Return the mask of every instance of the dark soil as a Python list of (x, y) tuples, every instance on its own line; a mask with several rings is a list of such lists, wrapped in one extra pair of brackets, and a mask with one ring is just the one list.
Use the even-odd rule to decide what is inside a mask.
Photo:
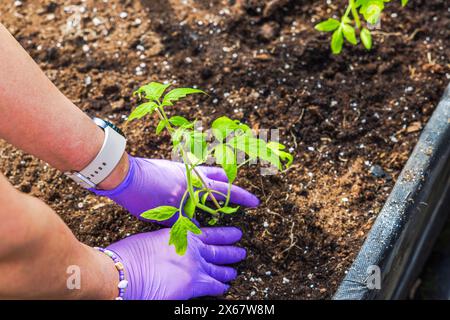
[[(325, 1), (193, 0), (151, 0), (67, 1), (27, 0), (15, 7), (14, 1), (0, 1), (0, 19), (65, 94), (90, 115), (109, 118), (123, 128), (129, 139), (129, 152), (134, 155), (169, 159), (169, 137), (154, 135), (155, 122), (136, 122), (125, 127), (124, 120), (135, 104), (130, 93), (140, 85), (151, 80), (169, 80), (183, 86), (197, 85), (211, 95), (187, 101), (174, 112), (209, 123), (214, 118), (226, 114), (246, 122), (254, 128), (280, 128), (282, 141), (295, 150), (295, 163), (287, 173), (274, 176), (260, 176), (257, 167), (245, 171), (237, 183), (256, 193), (262, 200), (262, 205), (234, 218), (231, 223), (242, 228), (246, 234), (240, 244), (248, 249), (248, 259), (239, 265), (240, 274), (226, 298), (254, 299), (260, 298), (297, 299), (330, 298), (352, 262), (410, 153), (423, 127), (432, 113), (450, 77), (448, 40), (450, 36), (450, 16), (448, 4), (439, 0), (414, 0), (403, 10), (396, 1), (388, 5), (373, 51), (347, 46), (339, 57), (329, 53), (329, 36), (314, 31), (313, 24), (341, 10), (335, 0), (330, 7)], [(138, 221), (121, 208), (104, 198), (99, 198), (76, 186), (55, 170), (1, 141), (1, 170), (18, 189), (43, 199), (56, 210), (80, 240), (90, 245), (106, 245), (133, 233), (151, 230), (156, 227)]]

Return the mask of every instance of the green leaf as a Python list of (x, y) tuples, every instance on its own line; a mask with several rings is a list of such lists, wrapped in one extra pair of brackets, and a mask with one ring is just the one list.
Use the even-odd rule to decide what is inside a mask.
[(181, 128), (176, 129), (174, 133), (172, 135), (172, 142), (174, 146), (178, 146), (181, 142), (183, 138), (184, 134), (185, 136), (186, 131), (183, 127), (179, 127)]
[(294, 159), (293, 155), (287, 152), (281, 150), (285, 150), (285, 146), (283, 144), (277, 142), (271, 141), (267, 143), (267, 147), (271, 149), (275, 154), (279, 156), (282, 161), (286, 162), (285, 167), (286, 165), (286, 168), (290, 167)]
[(152, 82), (148, 84), (141, 87), (136, 91), (133, 93), (139, 95), (139, 97), (143, 94), (144, 94), (146, 99), (153, 101), (159, 100), (167, 88), (171, 86), (171, 84), (163, 84), (156, 82)]
[(201, 231), (190, 219), (180, 215), (178, 219), (172, 227), (170, 233), (169, 245), (174, 245), (175, 247), (176, 253), (180, 255), (184, 255), (187, 249), (188, 243), (187, 235), (189, 231), (195, 234), (201, 234)]
[(329, 19), (318, 24), (315, 27), (316, 30), (324, 32), (330, 32), (335, 30), (340, 26), (340, 22), (339, 21), (335, 19), (329, 18)]
[(343, 17), (341, 23), (344, 24), (349, 24), (353, 21), (348, 17)]
[(195, 131), (190, 131), (185, 135), (187, 150), (189, 152), (199, 160), (192, 162), (194, 164), (199, 164), (202, 162), (206, 161), (208, 154), (207, 149), (206, 134), (200, 131), (194, 130)]
[(238, 212), (239, 206), (234, 208), (230, 207), (223, 207), (217, 211), (227, 214), (231, 214), (236, 212), (237, 210)]
[(236, 156), (233, 150), (228, 146), (224, 144), (218, 144), (214, 149), (214, 156), (216, 159), (217, 163), (221, 165), (225, 172), (230, 183), (232, 183), (236, 179), (237, 173), (237, 169)]
[(408, 4), (408, 0), (401, 0), (401, 3), (403, 7), (407, 5)]
[(223, 117), (218, 118), (213, 122), (211, 126), (213, 134), (216, 138), (217, 140), (222, 141), (226, 138), (232, 133), (236, 130), (239, 129), (239, 121), (233, 120), (225, 116), (221, 116)]
[(331, 49), (333, 54), (340, 54), (341, 50), (342, 52), (343, 41), (343, 37), (342, 28), (340, 27), (333, 33), (331, 43)]
[(198, 89), (188, 88), (177, 88), (172, 90), (164, 96), (163, 102), (162, 105), (165, 106), (172, 106), (174, 102), (179, 100), (180, 99), (192, 94), (207, 94), (203, 91)]
[(377, 24), (380, 18), (382, 12), (384, 8), (384, 1), (382, 0), (367, 0), (362, 3), (360, 10), (361, 14), (363, 14), (364, 17), (368, 23), (373, 25)]
[(355, 3), (355, 8), (358, 8), (367, 3), (368, 0), (357, 0)]
[(273, 150), (285, 150), (286, 146), (278, 142), (274, 141), (269, 141), (267, 144), (267, 146)]
[(262, 140), (257, 138), (244, 135), (245, 136), (237, 136), (233, 137), (228, 141), (228, 145), (234, 148), (244, 152), (252, 159), (260, 159), (269, 162), (280, 170), (282, 170), (281, 162), (278, 156), (268, 147), (266, 142)]
[(208, 193), (205, 192), (202, 196), (201, 198), (201, 202), (204, 206), (206, 202), (208, 197)]
[(135, 119), (139, 119), (143, 117), (148, 114), (150, 114), (157, 108), (157, 104), (153, 102), (146, 102), (136, 107), (131, 113), (127, 121), (131, 121)]
[(190, 123), (187, 119), (181, 116), (174, 116), (170, 118), (169, 121), (172, 125), (180, 127), (186, 125)]
[(198, 188), (202, 188), (203, 186), (202, 182), (201, 181), (196, 175), (192, 175), (191, 178), (191, 182), (193, 186), (193, 187)]
[(161, 120), (158, 124), (157, 128), (156, 129), (156, 134), (160, 134), (162, 130), (166, 127), (167, 124), (165, 120)]
[(208, 225), (213, 226), (217, 224), (218, 220), (219, 219), (213, 218), (212, 218), (208, 221)]
[(361, 30), (361, 34), (360, 34), (362, 42), (365, 48), (369, 50), (372, 48), (372, 38), (371, 33), (368, 29), (364, 28)]
[(349, 42), (354, 45), (358, 44), (357, 43), (356, 34), (355, 35), (355, 30), (352, 26), (347, 24), (343, 24), (342, 27), (344, 36), (347, 40)]
[(189, 197), (186, 201), (186, 202), (184, 206), (184, 212), (188, 218), (192, 219), (195, 211), (196, 206), (195, 202), (193, 198)]
[(177, 211), (178, 213), (178, 208), (171, 206), (161, 206), (156, 208), (148, 210), (142, 213), (140, 216), (146, 219), (158, 221), (164, 221), (171, 218)]

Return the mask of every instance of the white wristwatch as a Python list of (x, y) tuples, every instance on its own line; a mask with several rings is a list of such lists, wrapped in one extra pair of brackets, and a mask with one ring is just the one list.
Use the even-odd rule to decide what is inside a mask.
[(111, 123), (98, 118), (93, 118), (93, 120), (98, 126), (104, 130), (105, 136), (103, 144), (99, 152), (92, 162), (80, 171), (65, 172), (66, 175), (85, 188), (96, 188), (96, 186), (109, 176), (119, 162), (125, 150), (126, 140), (121, 130)]

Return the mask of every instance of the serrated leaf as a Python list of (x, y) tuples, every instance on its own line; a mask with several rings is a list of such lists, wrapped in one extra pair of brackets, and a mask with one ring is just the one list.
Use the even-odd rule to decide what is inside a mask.
[(165, 120), (161, 120), (158, 124), (157, 128), (156, 129), (156, 134), (160, 134), (162, 130), (166, 127), (167, 124)]
[(157, 104), (153, 102), (147, 102), (138, 106), (133, 110), (129, 116), (127, 121), (131, 121), (135, 119), (139, 119), (143, 117), (148, 114), (150, 114), (157, 108)]
[(226, 138), (232, 133), (236, 130), (239, 129), (239, 121), (233, 120), (225, 116), (223, 116), (218, 118), (213, 122), (211, 126), (214, 137), (219, 141), (223, 141)]
[(372, 38), (371, 33), (368, 29), (364, 28), (361, 31), (360, 38), (361, 36), (361, 40), (365, 48), (369, 50), (372, 48)]
[(340, 54), (341, 50), (342, 52), (343, 41), (343, 37), (342, 28), (338, 28), (333, 34), (332, 36), (331, 45), (331, 49), (333, 54)]
[(174, 116), (170, 118), (169, 121), (172, 125), (180, 127), (186, 125), (190, 123), (187, 119), (181, 116)]
[(135, 90), (134, 94), (138, 94), (140, 97), (143, 93), (146, 99), (154, 101), (159, 100), (167, 88), (171, 86), (171, 84), (163, 84), (156, 82), (152, 82), (148, 84), (141, 87), (136, 91)]
[(269, 148), (277, 155), (278, 155), (283, 162), (286, 162), (285, 167), (286, 165), (286, 168), (290, 167), (294, 159), (293, 155), (287, 152), (283, 151), (286, 147), (282, 144), (274, 141), (271, 141), (267, 143), (268, 148)]
[(177, 211), (178, 213), (178, 208), (171, 206), (161, 206), (156, 208), (148, 210), (142, 213), (140, 216), (146, 219), (158, 221), (164, 221), (170, 219)]
[(214, 149), (214, 156), (217, 163), (221, 165), (224, 170), (229, 181), (231, 183), (236, 179), (237, 173), (237, 169), (236, 156), (233, 150), (228, 146), (224, 144), (218, 144)]
[(237, 212), (239, 208), (239, 206), (234, 208), (230, 207), (223, 207), (217, 211), (227, 214), (231, 214)]
[(170, 233), (169, 245), (174, 245), (175, 247), (176, 253), (180, 255), (184, 255), (187, 249), (188, 243), (187, 235), (189, 231), (195, 234), (201, 234), (201, 231), (190, 219), (180, 215), (178, 219), (172, 227)]
[(175, 223), (172, 227), (170, 231), (169, 245), (174, 245), (176, 253), (180, 255), (184, 255), (187, 249), (188, 242), (187, 237), (187, 230), (185, 226), (182, 221), (183, 217), (181, 215), (180, 217)]
[(239, 150), (244, 152), (248, 155), (250, 159), (260, 159), (268, 162), (276, 167), (280, 170), (282, 170), (281, 162), (278, 156), (268, 147), (266, 142), (260, 139), (244, 135), (242, 136), (236, 136), (231, 138), (227, 143), (231, 147)]
[(172, 106), (174, 102), (187, 96), (187, 95), (196, 94), (207, 94), (203, 91), (198, 89), (190, 88), (176, 88), (167, 93), (164, 97), (162, 105), (167, 106)]
[(355, 30), (352, 26), (347, 24), (343, 24), (342, 26), (343, 34), (346, 40), (352, 44), (356, 46), (357, 42)]
[(330, 32), (335, 30), (340, 26), (340, 22), (339, 21), (335, 19), (329, 18), (329, 19), (318, 24), (315, 27), (316, 30), (324, 32)]

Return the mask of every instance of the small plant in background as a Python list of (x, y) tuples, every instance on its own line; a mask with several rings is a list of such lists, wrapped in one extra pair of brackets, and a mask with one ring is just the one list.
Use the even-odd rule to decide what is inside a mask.
[[(359, 31), (359, 36), (365, 48), (369, 50), (372, 48), (372, 41), (371, 26), (376, 26), (379, 22), (386, 3), (390, 2), (392, 0), (349, 0), (345, 12), (340, 21), (332, 18), (315, 25), (316, 30), (324, 32), (333, 32), (331, 42), (331, 49), (334, 54), (339, 54), (342, 50), (344, 39), (353, 45), (357, 45), (357, 31)], [(402, 6), (406, 6), (409, 0), (401, 0)], [(366, 26), (364, 27), (360, 17), (360, 13), (365, 21)], [(351, 13), (352, 18), (349, 17)]]
[[(286, 146), (274, 141), (267, 142), (254, 136), (253, 132), (247, 125), (224, 116), (213, 121), (211, 128), (216, 143), (209, 143), (206, 133), (197, 129), (196, 122), (177, 115), (169, 118), (166, 113), (165, 108), (173, 106), (175, 102), (192, 94), (205, 94), (201, 90), (190, 88), (176, 88), (164, 94), (171, 84), (164, 84), (152, 82), (141, 87), (134, 93), (140, 100), (145, 99), (144, 103), (136, 107), (130, 115), (128, 121), (141, 118), (155, 113), (159, 119), (155, 132), (159, 134), (165, 129), (170, 134), (173, 150), (179, 153), (186, 170), (187, 189), (184, 194), (178, 207), (168, 206), (161, 206), (144, 212), (140, 215), (147, 219), (161, 221), (169, 219), (176, 214), (180, 213), (177, 220), (171, 228), (169, 244), (173, 244), (178, 254), (183, 255), (187, 248), (187, 235), (189, 231), (195, 234), (200, 234), (201, 230), (190, 220), (196, 217), (198, 209), (209, 214), (210, 218), (208, 224), (213, 225), (217, 223), (222, 214), (233, 214), (240, 208), (230, 206), (231, 187), (238, 175), (238, 169), (253, 160), (262, 160), (269, 163), (280, 171), (290, 166), (294, 156), (284, 151)], [(196, 168), (200, 165), (206, 163), (211, 156), (224, 170), (228, 179), (228, 188), (226, 194), (210, 189)], [(244, 153), (245, 157), (241, 163), (237, 162), (239, 152)], [(217, 194), (226, 200), (222, 202), (216, 201)]]

